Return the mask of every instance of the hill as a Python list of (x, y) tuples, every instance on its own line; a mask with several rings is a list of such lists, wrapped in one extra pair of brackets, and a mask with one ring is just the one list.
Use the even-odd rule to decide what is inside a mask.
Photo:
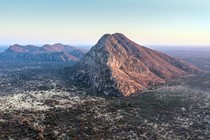
[(71, 73), (71, 78), (81, 83), (83, 83), (91, 87), (94, 91), (108, 95), (129, 96), (133, 93), (146, 89), (149, 85), (157, 85), (165, 82), (170, 79), (181, 76), (203, 72), (201, 70), (194, 66), (182, 60), (171, 57), (163, 53), (147, 48), (136, 43), (132, 41), (122, 34), (117, 33), (115, 34), (105, 34), (98, 42), (84, 57), (80, 62), (78, 62)]

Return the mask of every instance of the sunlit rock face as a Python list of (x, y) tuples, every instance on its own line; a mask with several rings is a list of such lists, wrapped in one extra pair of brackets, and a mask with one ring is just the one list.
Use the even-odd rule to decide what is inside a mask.
[(105, 34), (91, 50), (84, 57), (75, 67), (75, 71), (72, 73), (71, 78), (78, 81), (91, 86), (94, 91), (108, 95), (129, 96), (133, 93), (144, 90), (150, 85), (155, 85), (163, 83), (167, 80), (172, 78), (189, 74), (193, 73), (197, 73), (202, 72), (198, 68), (182, 60), (176, 59), (169, 56), (160, 52), (141, 46), (132, 41), (122, 34), (117, 33), (115, 34)]

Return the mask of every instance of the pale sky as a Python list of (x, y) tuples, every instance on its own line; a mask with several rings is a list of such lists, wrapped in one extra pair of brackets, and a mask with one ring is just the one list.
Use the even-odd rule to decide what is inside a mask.
[(210, 0), (0, 0), (0, 44), (3, 45), (20, 44), (24, 45), (29, 44), (51, 44), (59, 42), (60, 43), (72, 45), (86, 45), (84, 44), (94, 45), (101, 36), (106, 33), (112, 33), (119, 32), (124, 34), (131, 39), (140, 44), (157, 45), (210, 45)]

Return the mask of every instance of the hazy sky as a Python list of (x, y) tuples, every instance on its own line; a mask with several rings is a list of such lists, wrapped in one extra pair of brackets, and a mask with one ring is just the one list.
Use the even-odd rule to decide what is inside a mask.
[(124, 34), (133, 40), (141, 44), (168, 45), (166, 44), (179, 45), (210, 45), (210, 0), (0, 0), (0, 44), (6, 44), (6, 45), (18, 43), (23, 45), (26, 44), (41, 44), (50, 43), (50, 44), (58, 42), (66, 44), (95, 44), (102, 35), (106, 33), (112, 33), (119, 32)]

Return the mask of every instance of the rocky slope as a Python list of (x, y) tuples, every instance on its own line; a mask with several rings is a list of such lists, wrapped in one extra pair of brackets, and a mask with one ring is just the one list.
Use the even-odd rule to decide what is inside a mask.
[(71, 78), (78, 81), (91, 86), (94, 91), (102, 93), (108, 95), (118, 95), (128, 96), (132, 94), (145, 89), (150, 85), (155, 85), (163, 83), (172, 78), (189, 74), (203, 72), (191, 64), (190, 64), (182, 60), (176, 59), (169, 56), (160, 52), (141, 46), (130, 40), (122, 34), (117, 33), (115, 34), (107, 34), (102, 37), (98, 42), (84, 57), (81, 61), (76, 64), (73, 71), (71, 71)]
[(82, 58), (85, 53), (85, 51), (75, 48), (71, 46), (61, 44), (47, 45), (49, 44), (42, 46), (44, 47), (37, 47), (32, 45), (22, 46), (21, 46), (17, 44), (14, 45), (9, 47), (5, 52), (0, 55), (1, 58), (6, 58), (18, 60), (22, 60), (41, 61), (60, 61), (64, 62), (69, 61), (73, 61), (77, 62), (78, 61)]

